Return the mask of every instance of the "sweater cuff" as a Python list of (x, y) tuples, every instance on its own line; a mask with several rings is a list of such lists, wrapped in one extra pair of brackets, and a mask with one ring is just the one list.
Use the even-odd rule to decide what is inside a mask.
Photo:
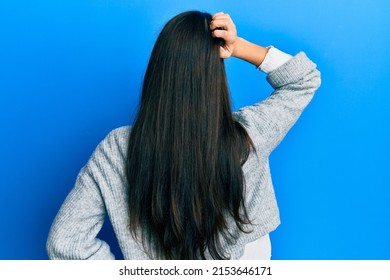
[(260, 70), (265, 73), (268, 74), (282, 65), (291, 59), (292, 57), (291, 55), (283, 52), (272, 46), (270, 46), (268, 52), (263, 61), (256, 69)]

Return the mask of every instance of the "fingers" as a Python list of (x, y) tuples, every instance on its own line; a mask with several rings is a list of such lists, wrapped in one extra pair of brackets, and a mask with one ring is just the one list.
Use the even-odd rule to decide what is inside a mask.
[(218, 14), (213, 15), (210, 25), (210, 29), (213, 31), (217, 29), (230, 30), (235, 29), (235, 26), (232, 20), (229, 15), (222, 12), (216, 13)]
[(224, 14), (224, 11), (223, 13), (222, 11), (217, 13), (213, 15), (212, 14), (212, 18), (213, 18), (220, 15)]
[(226, 14), (222, 12), (218, 12), (220, 13), (215, 14), (212, 16), (212, 20), (210, 24), (210, 29), (212, 32), (213, 37), (222, 38), (226, 38), (224, 37), (229, 36), (229, 33), (236, 33), (236, 28), (229, 14)]
[(212, 20), (214, 20), (220, 18), (230, 18), (230, 15), (228, 14), (223, 13), (225, 12), (219, 12), (213, 15), (212, 16)]
[(223, 40), (223, 45), (220, 46), (220, 58), (227, 58), (231, 56), (235, 48), (237, 40), (237, 32), (236, 27), (229, 15), (222, 12), (218, 12), (212, 16), (212, 20), (210, 24), (210, 28), (212, 36)]
[(211, 22), (210, 27), (211, 30), (220, 29), (225, 29), (227, 30), (231, 24), (230, 23), (228, 19), (216, 19)]
[(215, 29), (214, 32), (213, 30), (211, 35), (214, 37), (223, 39), (227, 37), (229, 34), (230, 33), (226, 30)]

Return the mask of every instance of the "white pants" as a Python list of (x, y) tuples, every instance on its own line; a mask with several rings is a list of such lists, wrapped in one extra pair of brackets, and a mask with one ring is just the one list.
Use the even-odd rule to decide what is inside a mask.
[(271, 243), (269, 235), (266, 235), (246, 245), (245, 248), (243, 256), (239, 259), (243, 260), (270, 260), (271, 258)]

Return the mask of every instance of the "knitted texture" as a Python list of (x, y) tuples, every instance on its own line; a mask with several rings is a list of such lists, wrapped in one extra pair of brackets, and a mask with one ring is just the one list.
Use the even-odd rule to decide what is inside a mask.
[[(141, 244), (131, 236), (129, 226), (128, 191), (129, 187), (125, 174), (125, 166), (128, 140), (131, 127), (127, 126), (113, 130), (98, 146), (87, 163), (81, 170), (77, 178), (75, 185), (63, 204), (52, 225), (47, 243), (47, 251), (50, 259), (114, 259), (109, 246), (106, 242), (96, 237), (102, 226), (107, 214), (112, 224), (119, 244), (125, 259), (149, 259)], [(302, 112), (312, 98), (315, 91), (320, 86), (320, 74), (314, 63), (310, 61), (304, 53), (300, 53), (267, 75), (267, 80), (274, 89), (273, 94), (263, 101), (254, 105), (245, 107), (234, 113), (234, 117), (246, 128), (256, 148), (256, 153), (251, 153), (247, 161), (243, 166), (245, 181), (245, 200), (250, 218), (254, 224), (245, 228), (253, 230), (249, 233), (243, 233), (236, 228), (233, 220), (228, 220), (232, 230), (238, 233), (238, 240), (234, 245), (221, 242), (225, 250), (234, 259), (239, 259), (243, 253), (245, 245), (273, 231), (280, 223), (279, 212), (272, 183), (269, 165), (269, 155), (281, 141), (300, 116)]]

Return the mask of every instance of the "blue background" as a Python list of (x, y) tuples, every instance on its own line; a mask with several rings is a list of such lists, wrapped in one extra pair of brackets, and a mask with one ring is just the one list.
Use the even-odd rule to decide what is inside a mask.
[[(303, 49), (317, 64), (322, 73), (322, 86), (300, 120), (271, 156), (271, 170), (281, 212), (282, 224), (271, 236), (273, 243), (273, 259), (390, 259), (390, 138), (389, 123), (390, 3), (384, 0), (318, 1), (305, 0), (289, 1), (201, 1), (59, 0), (55, 1), (41, 0), (32, 1), (2, 0), (0, 4), (0, 122), (1, 126), (0, 151), (0, 227), (0, 259), (46, 259), (45, 244), (50, 225), (65, 197), (73, 185), (78, 172), (102, 138), (112, 129), (132, 122), (136, 111), (142, 79), (153, 44), (164, 23), (179, 12), (196, 8), (213, 13), (221, 10), (230, 14), (238, 27), (239, 35), (264, 46), (273, 45), (293, 55)], [(271, 91), (264, 78), (264, 74), (256, 72), (253, 66), (233, 58), (226, 61), (229, 81), (235, 108), (251, 104), (265, 98)], [(111, 243), (116, 254), (120, 258), (111, 227), (107, 224), (100, 235)]]

